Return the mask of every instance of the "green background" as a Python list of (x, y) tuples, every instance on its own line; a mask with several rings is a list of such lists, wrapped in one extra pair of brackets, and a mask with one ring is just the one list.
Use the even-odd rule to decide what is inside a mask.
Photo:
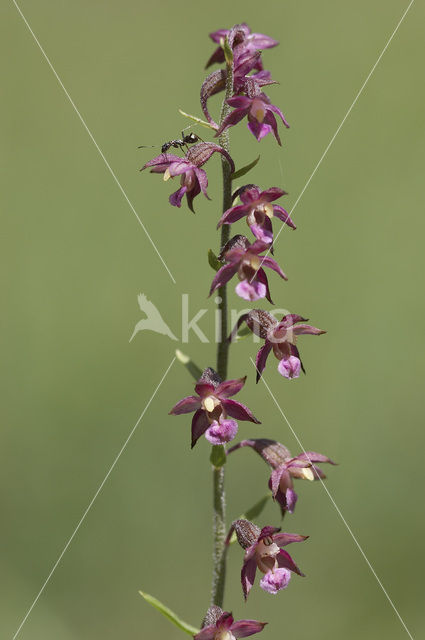
[[(169, 207), (166, 199), (175, 186), (138, 170), (154, 150), (136, 150), (138, 144), (159, 144), (178, 135), (187, 124), (177, 108), (200, 115), (198, 98), (204, 63), (214, 49), (207, 32), (242, 21), (282, 42), (279, 48), (264, 52), (265, 65), (280, 83), (267, 91), (292, 124), (281, 149), (270, 136), (259, 145), (243, 125), (232, 131), (232, 154), (238, 167), (262, 153), (261, 163), (246, 181), (286, 188), (289, 208), (295, 201), (408, 4), (399, 0), (344, 2), (331, 1), (235, 2), (23, 1), (20, 7), (176, 279), (173, 284), (12, 2), (3, 1), (0, 8), (2, 85), (1, 382), (1, 636), (11, 639), (180, 345), (159, 334), (142, 332), (129, 344), (132, 329), (141, 316), (136, 295), (142, 291), (155, 303), (176, 334), (181, 335), (181, 292), (189, 293), (191, 314), (209, 308), (199, 326), (212, 339), (214, 302), (205, 300), (212, 272), (206, 261), (206, 250), (219, 244), (215, 228), (220, 210), (220, 162), (215, 156), (208, 164), (210, 203), (200, 195), (195, 202), (197, 214)], [(329, 470), (327, 487), (415, 638), (423, 631), (423, 508), (424, 298), (423, 205), (424, 91), (423, 78), (424, 7), (416, 1), (294, 212), (298, 231), (283, 230), (275, 254), (290, 278), (287, 284), (271, 273), (271, 291), (277, 305), (303, 314), (329, 333), (319, 338), (302, 337), (301, 350), (309, 374), (294, 383), (281, 379), (271, 358), (265, 377), (304, 446), (330, 455), (340, 465)], [(152, 593), (197, 626), (209, 602), (211, 562), (211, 481), (206, 440), (189, 450), (189, 417), (168, 417), (169, 407), (193, 389), (189, 374), (175, 363), (18, 636), (34, 640), (103, 640), (121, 638), (177, 639), (183, 635), (140, 599), (138, 589)], [(256, 587), (244, 606), (239, 581), (242, 550), (231, 548), (225, 606), (237, 616), (270, 621), (261, 638), (396, 639), (408, 637), (322, 486), (299, 482), (297, 512), (286, 520), (284, 529), (310, 535), (309, 541), (290, 550), (308, 578), (294, 577), (288, 590), (273, 598)], [(241, 437), (265, 436), (279, 439), (297, 455), (299, 447), (262, 383), (256, 387), (250, 361), (257, 348), (249, 338), (232, 347), (230, 377), (250, 375), (241, 396), (264, 425), (239, 424)], [(230, 461), (227, 477), (229, 518), (235, 518), (266, 492), (267, 467), (252, 451), (242, 450)], [(193, 337), (184, 347), (201, 366), (213, 364), (215, 347)], [(270, 504), (259, 519), (260, 525), (280, 523), (276, 505)], [(245, 308), (231, 286), (234, 308)], [(213, 114), (218, 110), (218, 99), (210, 100)]]

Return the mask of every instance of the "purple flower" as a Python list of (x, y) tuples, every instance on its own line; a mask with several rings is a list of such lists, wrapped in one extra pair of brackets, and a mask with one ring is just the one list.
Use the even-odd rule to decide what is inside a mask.
[(192, 421), (192, 448), (203, 434), (211, 444), (217, 445), (226, 443), (232, 440), (236, 435), (238, 428), (237, 422), (227, 417), (261, 424), (246, 406), (229, 398), (239, 392), (245, 384), (246, 377), (238, 379), (228, 380), (223, 382), (216, 372), (211, 368), (206, 368), (195, 387), (196, 396), (189, 396), (182, 399), (168, 413), (176, 415), (195, 412)]
[(225, 157), (229, 164), (233, 173), (234, 171), (234, 164), (232, 159), (228, 153), (220, 146), (213, 143), (202, 142), (193, 146), (189, 149), (184, 157), (180, 157), (172, 154), (162, 153), (148, 162), (142, 167), (141, 171), (149, 167), (151, 168), (151, 173), (163, 173), (165, 182), (166, 181), (179, 175), (181, 176), (181, 185), (179, 189), (170, 196), (169, 201), (171, 205), (180, 207), (183, 196), (186, 195), (187, 202), (190, 210), (193, 211), (193, 200), (201, 191), (209, 199), (207, 192), (208, 181), (206, 172), (200, 167), (208, 161), (212, 154), (216, 152), (220, 153)]
[[(238, 60), (234, 65), (233, 94), (237, 94), (245, 92), (249, 90), (250, 83), (255, 82), (256, 86), (260, 87), (268, 85), (275, 84), (269, 71), (263, 70), (252, 75), (248, 75), (257, 65), (260, 53), (253, 54), (249, 53)], [(209, 113), (207, 104), (210, 97), (224, 90), (226, 82), (226, 73), (224, 69), (220, 69), (211, 73), (204, 81), (201, 87), (200, 100), (203, 112), (206, 118), (215, 130), (218, 130), (219, 126), (213, 119)]]
[(245, 299), (251, 301), (266, 297), (272, 303), (266, 274), (261, 265), (270, 268), (280, 275), (286, 281), (287, 277), (275, 260), (269, 257), (263, 257), (259, 255), (268, 249), (268, 245), (257, 239), (252, 245), (244, 235), (235, 235), (224, 247), (219, 257), (220, 260), (225, 260), (226, 264), (218, 270), (212, 282), (209, 295), (225, 284), (237, 273), (240, 282), (236, 287), (236, 294)]
[(261, 192), (258, 186), (250, 184), (242, 187), (233, 194), (233, 201), (238, 195), (243, 204), (232, 207), (224, 212), (218, 223), (217, 228), (224, 224), (232, 224), (237, 221), (246, 216), (247, 223), (255, 237), (259, 240), (266, 243), (272, 243), (273, 237), (272, 219), (274, 216), (295, 230), (296, 227), (286, 210), (279, 205), (271, 203), (287, 193), (278, 187), (273, 187)]
[(291, 557), (282, 547), (294, 542), (302, 542), (308, 537), (296, 534), (281, 533), (279, 528), (268, 526), (261, 529), (251, 522), (244, 520), (236, 520), (233, 525), (239, 543), (245, 551), (241, 575), (243, 593), (246, 600), (254, 583), (257, 567), (264, 575), (260, 583), (260, 587), (267, 592), (274, 594), (288, 586), (292, 571), (303, 577), (304, 576)]
[(293, 479), (316, 480), (325, 479), (325, 475), (317, 463), (337, 464), (328, 457), (313, 451), (304, 452), (294, 458), (288, 449), (277, 441), (266, 439), (250, 439), (242, 441), (230, 449), (228, 453), (247, 446), (253, 448), (272, 469), (269, 485), (274, 499), (280, 504), (283, 517), (287, 511), (293, 513), (297, 499), (297, 495), (294, 490)]
[(231, 613), (227, 612), (223, 612), (221, 608), (213, 605), (207, 612), (201, 631), (194, 636), (194, 640), (233, 640), (250, 636), (255, 634), (261, 632), (266, 624), (255, 620), (242, 620), (235, 622)]
[(260, 88), (253, 78), (247, 76), (245, 86), (248, 96), (235, 96), (228, 99), (226, 103), (235, 108), (224, 120), (221, 126), (216, 133), (215, 137), (219, 136), (225, 130), (229, 127), (238, 124), (246, 115), (248, 119), (248, 127), (255, 137), (259, 141), (269, 133), (272, 132), (279, 145), (281, 145), (281, 141), (278, 133), (275, 112), (281, 119), (286, 128), (290, 127), (279, 108), (271, 104), (270, 100), (265, 94), (261, 92)]
[(295, 378), (299, 377), (301, 369), (305, 372), (296, 343), (297, 337), (304, 334), (319, 335), (327, 332), (305, 323), (307, 319), (297, 314), (286, 314), (279, 323), (270, 312), (259, 309), (254, 309), (250, 313), (241, 315), (229, 339), (232, 339), (240, 325), (245, 322), (254, 333), (265, 340), (264, 346), (258, 351), (256, 358), (257, 378), (258, 382), (265, 367), (268, 356), (272, 350), (275, 356), (279, 361), (278, 370), (281, 375), (287, 378)]
[[(280, 43), (266, 35), (257, 33), (252, 33), (246, 22), (234, 27), (230, 30), (222, 29), (216, 31), (210, 34), (210, 38), (216, 43), (220, 45), (214, 52), (208, 61), (206, 67), (207, 68), (214, 63), (221, 63), (225, 60), (223, 50), (220, 44), (233, 33), (233, 47), (234, 59), (238, 59), (240, 55), (246, 52), (250, 53), (274, 47)], [(260, 62), (260, 69), (263, 69)]]

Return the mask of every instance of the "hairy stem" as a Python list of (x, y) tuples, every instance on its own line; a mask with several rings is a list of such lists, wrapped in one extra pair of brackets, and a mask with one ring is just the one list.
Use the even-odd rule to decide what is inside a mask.
[[(220, 467), (213, 466), (213, 567), (211, 604), (222, 607), (223, 603), (226, 572), (226, 526), (225, 469), (223, 463)], [(229, 343), (227, 341), (228, 328), (227, 289), (226, 285), (218, 289), (220, 317), (221, 321), (221, 328), (217, 351), (217, 372), (224, 381), (227, 376)], [(223, 212), (231, 207), (232, 181), (230, 167), (226, 159), (222, 157), (223, 193)], [(227, 62), (227, 69), (226, 90), (220, 116), (220, 126), (231, 109), (225, 101), (233, 95), (233, 63)], [(230, 225), (223, 225), (221, 231), (220, 251), (229, 239), (230, 233)], [(220, 145), (229, 153), (229, 130), (225, 130), (219, 138)]]

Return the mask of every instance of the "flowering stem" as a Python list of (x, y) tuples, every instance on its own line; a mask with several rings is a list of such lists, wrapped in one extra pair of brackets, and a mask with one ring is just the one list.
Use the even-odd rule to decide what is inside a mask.
[[(224, 595), (226, 568), (226, 525), (225, 514), (226, 504), (224, 479), (225, 481), (224, 463), (219, 466), (213, 466), (213, 567), (211, 604), (222, 607)], [(220, 337), (217, 349), (217, 372), (224, 381), (227, 377), (229, 343), (227, 341), (228, 328), (227, 323), (227, 289), (225, 285), (218, 290), (219, 301), (218, 305), (221, 321)], [(223, 212), (230, 208), (232, 203), (232, 184), (231, 169), (226, 159), (222, 156), (223, 194)], [(231, 109), (225, 100), (233, 96), (233, 60), (227, 60), (227, 71), (225, 96), (223, 100), (220, 117), (220, 126)], [(220, 249), (228, 242), (230, 235), (230, 225), (222, 225)], [(220, 145), (229, 153), (229, 128), (219, 136)], [(224, 447), (220, 446), (222, 451), (224, 460)]]

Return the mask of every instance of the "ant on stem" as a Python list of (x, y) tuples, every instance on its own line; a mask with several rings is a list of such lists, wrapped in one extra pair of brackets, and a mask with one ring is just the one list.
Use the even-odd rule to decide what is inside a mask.
[[(200, 137), (192, 132), (186, 135), (185, 135), (183, 130), (181, 134), (181, 139), (176, 139), (168, 141), (162, 144), (161, 148), (161, 152), (165, 154), (170, 148), (183, 149), (185, 146), (188, 150), (188, 145), (197, 143), (199, 141), (204, 141)], [(156, 145), (142, 145), (137, 148), (155, 148)]]

